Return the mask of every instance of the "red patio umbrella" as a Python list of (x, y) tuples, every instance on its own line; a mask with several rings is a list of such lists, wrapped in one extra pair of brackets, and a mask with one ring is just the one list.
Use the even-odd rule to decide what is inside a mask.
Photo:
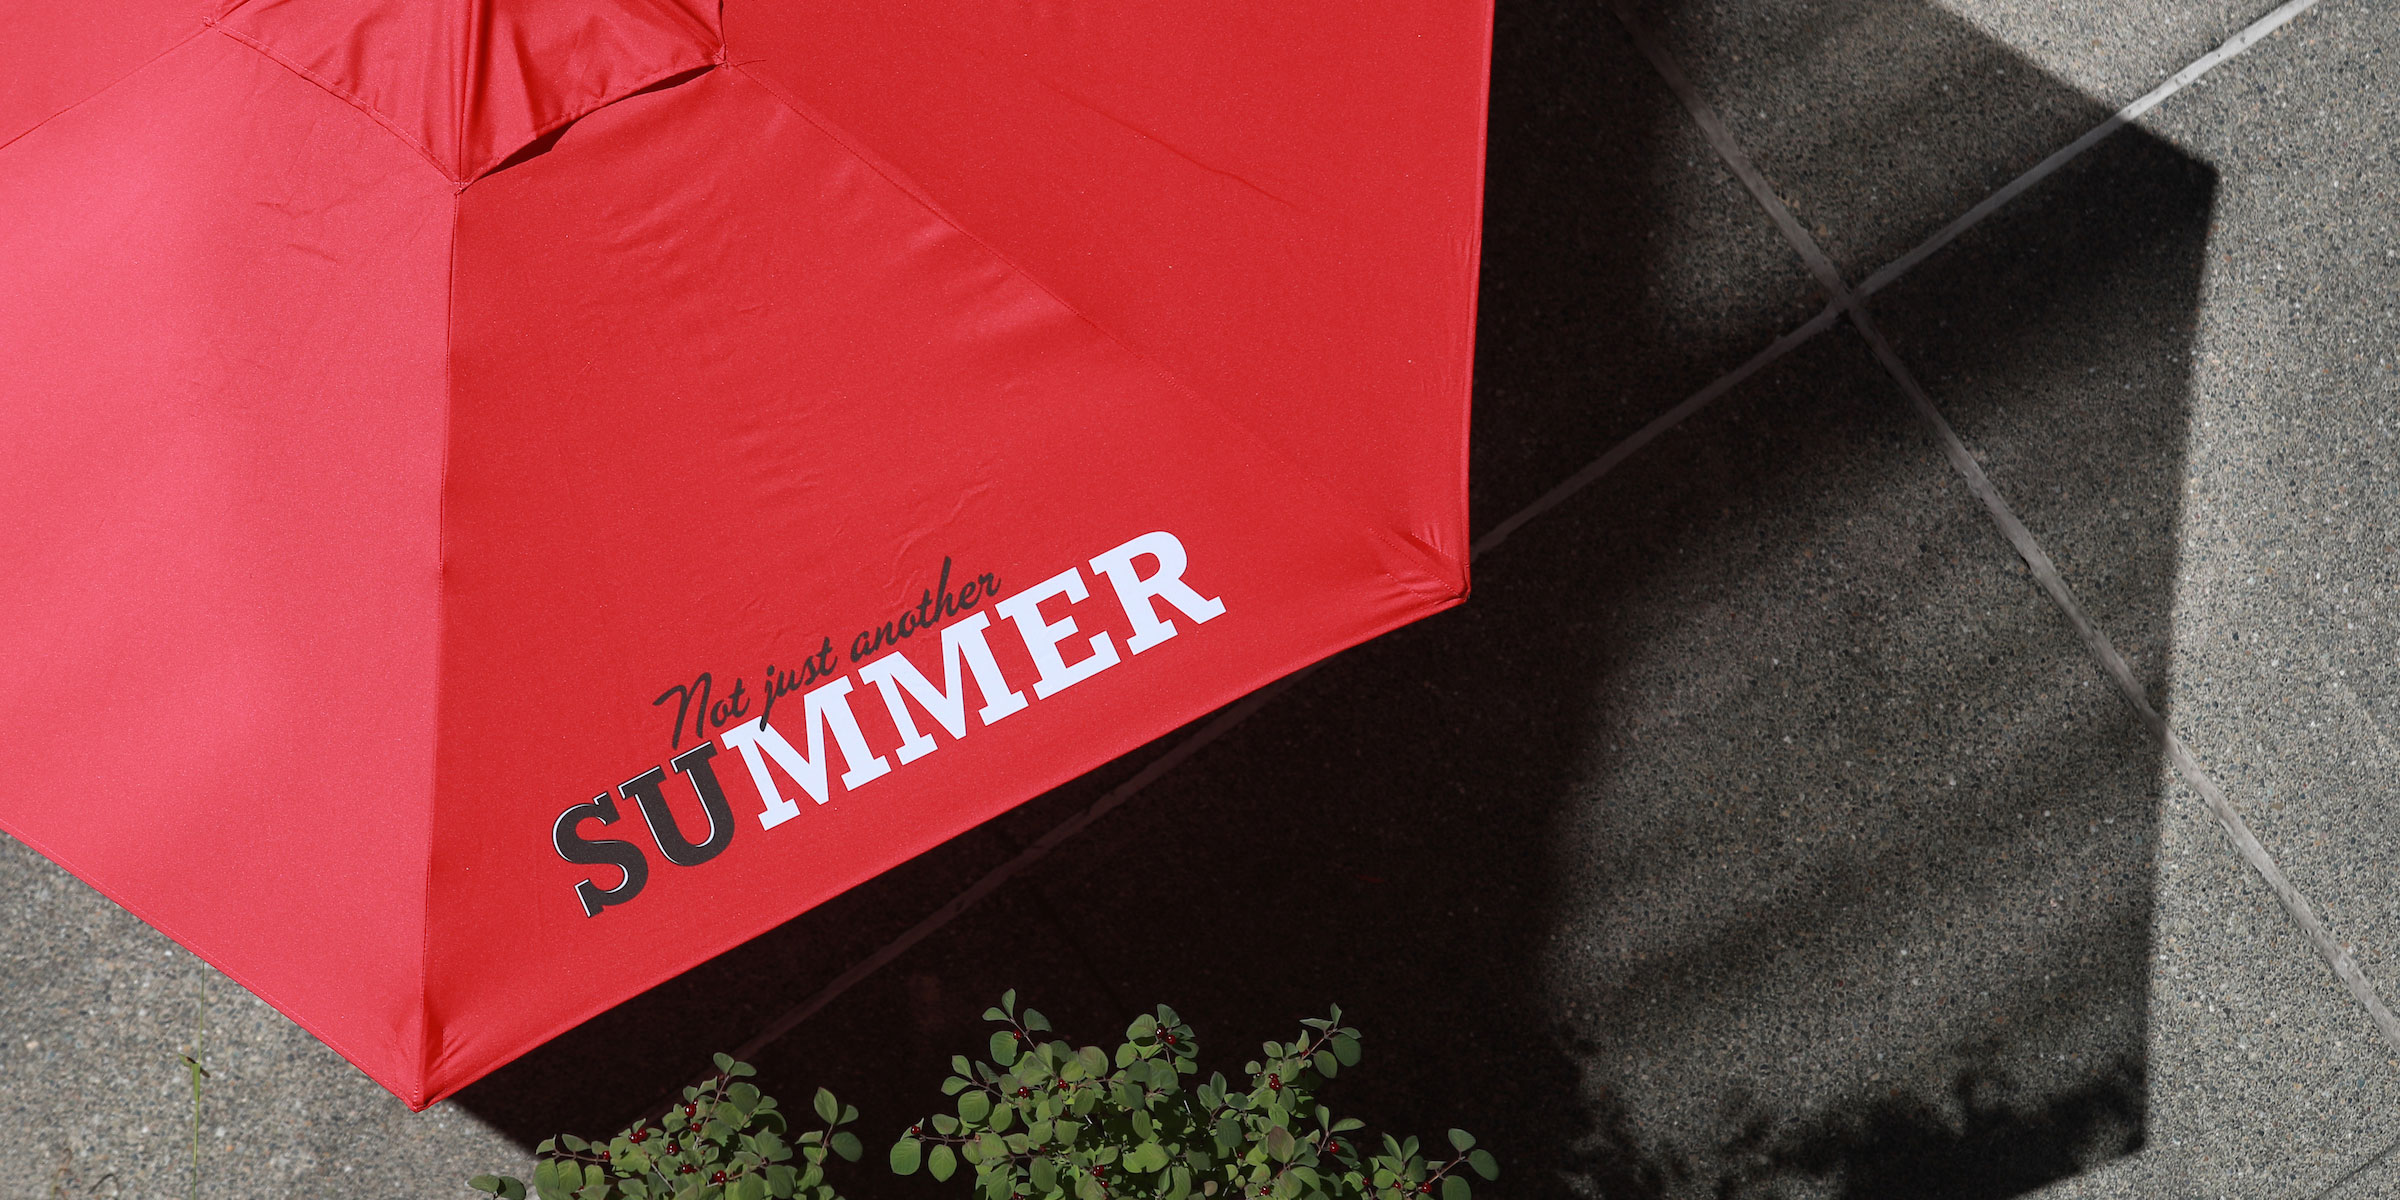
[(495, 0), (128, 0), (0, 8), (0, 742), (12, 756), (0, 824), (280, 1008), (413, 1106), (429, 1104), (578, 1022), (1022, 801), (1302, 665), (1457, 602), (1466, 591), (1465, 467), (1489, 0), (1316, 0), (1153, 5), (1019, 0)]

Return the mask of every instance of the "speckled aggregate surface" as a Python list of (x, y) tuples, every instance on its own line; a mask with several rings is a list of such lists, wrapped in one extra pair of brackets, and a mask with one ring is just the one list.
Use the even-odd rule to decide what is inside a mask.
[[(1487, 1194), (1553, 1197), (2348, 1197), (2400, 1196), (2400, 1061), (2146, 735), (1853, 332), (1837, 327), (1778, 360), (1479, 561), (1473, 602), (1342, 656), (757, 1055), (771, 1092), (828, 1084), (867, 1111), (869, 1144), (937, 1106), (941, 1064), (981, 1043), (973, 1013), (1011, 986), (1091, 1041), (1157, 1000), (1178, 1004), (1225, 1062), (1337, 999), (1368, 1032), (1368, 1062), (1335, 1085), (1342, 1107), (1404, 1132), (1475, 1129), (1508, 1172)], [(2388, 1000), (2400, 998), (2400, 233), (2400, 0), (2326, 0), (2008, 206), (1872, 300), (1876, 321), (2152, 697)], [(0, 840), (0, 1125), (13, 1131), (0, 1197), (186, 1195), (194, 1165), (187, 1054), (204, 1038), (200, 1195), (464, 1196), (468, 1174), (529, 1166), (525, 1146), (551, 1130), (612, 1124), (788, 1010), (1160, 751), (1157, 746), (1054, 793), (556, 1041), (450, 1102), (415, 1116), (291, 1023), (23, 846)], [(1814, 313), (1825, 299), (1602, 5), (1501, 3), (1498, 23), (1474, 458), (1476, 524), (1486, 528)], [(1804, 225), (1854, 282), (2272, 7), (2260, 0), (1643, 0), (1636, 7)], [(855, 1195), (947, 1194), (863, 1172)]]

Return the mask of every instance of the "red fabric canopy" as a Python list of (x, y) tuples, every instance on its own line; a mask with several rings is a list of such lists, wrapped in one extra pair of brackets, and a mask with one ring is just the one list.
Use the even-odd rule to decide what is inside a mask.
[(286, 1012), (413, 1106), (428, 1105), (564, 1029), (1017, 803), (1300, 666), (1456, 602), (1466, 591), (1465, 473), (1489, 0), (1323, 0), (1166, 5), (967, 0), (365, 0), (128, 0), (0, 8), (0, 738), (18, 764), (0, 798), (0, 824)]

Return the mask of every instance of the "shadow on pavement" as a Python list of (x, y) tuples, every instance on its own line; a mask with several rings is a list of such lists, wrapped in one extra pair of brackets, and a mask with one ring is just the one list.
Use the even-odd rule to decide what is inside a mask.
[[(1175, 1004), (1223, 1070), (1335, 1000), (1367, 1035), (1367, 1060), (1327, 1090), (1333, 1104), (1400, 1134), (1470, 1128), (1503, 1162), (1498, 1194), (1565, 1197), (2012, 1197), (2141, 1147), (2157, 755), (1850, 332), (1820, 337), (1480, 562), (1470, 604), (1352, 651), (757, 1057), (767, 1090), (796, 1099), (821, 1082), (867, 1113), (857, 1195), (947, 1194), (883, 1172), (880, 1147), (940, 1097), (947, 1058), (983, 1044), (975, 1013), (1011, 986), (1079, 1041), (1106, 1041), (1149, 1004)], [(1478, 527), (1491, 524), (1815, 311), (1788, 252), (1756, 272), (1741, 257), (1774, 238), (1600, 5), (1501, 3), (1495, 59), (1474, 459)], [(2214, 182), (2207, 168), (2128, 130), (1878, 301), (1878, 312), (1970, 441), (2015, 419), (2112, 444), (2118, 469), (2026, 509), (2037, 533), (2103, 526), (2087, 601), (2151, 679), (2163, 678), (2183, 442), (2184, 374)], [(1156, 746), (1043, 798), (567, 1035), (466, 1091), (457, 1103), (527, 1144), (559, 1130), (611, 1128), (883, 943), (1158, 752)], [(1985, 69), (2011, 53), (1921, 0), (1830, 8), (1936, 28), (1963, 55), (1890, 64), (1910, 80)], [(2157, 367), (2096, 400), (2091, 382), (2138, 358)], [(1844, 127), (1918, 118), (1895, 111), (1846, 111)], [(1893, 88), (1893, 104), (1930, 102), (1921, 86)]]

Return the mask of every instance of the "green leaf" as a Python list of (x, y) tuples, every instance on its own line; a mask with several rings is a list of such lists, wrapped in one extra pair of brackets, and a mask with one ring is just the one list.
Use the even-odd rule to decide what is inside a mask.
[(1046, 1193), (1055, 1188), (1057, 1183), (1057, 1171), (1055, 1163), (1047, 1156), (1034, 1159), (1028, 1170), (1030, 1180), (1036, 1189)]
[(1457, 1175), (1450, 1175), (1443, 1179), (1441, 1189), (1443, 1200), (1471, 1200), (1471, 1189), (1465, 1178)]
[(936, 1144), (929, 1153), (927, 1166), (929, 1174), (938, 1182), (946, 1182), (955, 1172), (957, 1164), (955, 1154), (948, 1144)]
[(1158, 1171), (1168, 1165), (1169, 1159), (1168, 1152), (1158, 1142), (1144, 1142), (1128, 1154), (1124, 1160), (1126, 1167), (1132, 1171), (1146, 1173)]
[(589, 1142), (580, 1137), (572, 1135), (560, 1135), (558, 1141), (569, 1150), (575, 1152), (587, 1152), (590, 1148)]
[(979, 1090), (965, 1093), (960, 1096), (957, 1105), (960, 1117), (967, 1123), (978, 1124), (986, 1120), (991, 1110), (991, 1100), (988, 1094)]
[(957, 1118), (946, 1114), (936, 1114), (931, 1119), (937, 1133), (944, 1136), (949, 1136), (958, 1132), (961, 1126)]
[(980, 1162), (990, 1164), (1003, 1162), (1008, 1156), (1008, 1149), (1003, 1140), (997, 1135), (988, 1131), (979, 1135), (975, 1144), (978, 1156)]
[(1007, 1068), (1015, 1063), (1018, 1051), (1017, 1037), (1013, 1030), (1001, 1030), (991, 1033), (988, 1043), (991, 1057), (995, 1064), (1003, 1068)]
[(521, 1181), (513, 1177), (504, 1177), (501, 1181), (501, 1189), (499, 1193), (503, 1200), (527, 1200), (526, 1185)]
[(1016, 992), (1012, 988), (1003, 993), (1002, 1006), (1009, 1014), (1013, 1015), (1015, 1011), (1016, 999)]
[(970, 1086), (969, 1080), (954, 1075), (945, 1079), (940, 1087), (944, 1095), (953, 1095)]
[(996, 1006), (986, 1008), (982, 1015), (982, 1019), (989, 1021), (1006, 1023), (1009, 1019), (1009, 1015)]
[(860, 1140), (855, 1133), (845, 1130), (834, 1133), (831, 1142), (831, 1149), (846, 1161), (855, 1162), (861, 1158), (863, 1150)]
[(578, 1200), (608, 1200), (611, 1184), (605, 1181), (589, 1184), (575, 1194)]
[(1038, 1032), (1047, 1032), (1052, 1030), (1052, 1026), (1042, 1014), (1029, 1008), (1023, 1015), (1022, 1022), (1027, 1030)]
[(760, 1090), (754, 1085), (744, 1082), (732, 1084), (727, 1093), (727, 1101), (745, 1116), (756, 1109), (762, 1097)]
[(1105, 1076), (1109, 1070), (1109, 1060), (1107, 1054), (1098, 1046), (1086, 1046), (1077, 1052), (1077, 1060), (1087, 1077), (1096, 1079)]
[(916, 1138), (903, 1136), (892, 1148), (889, 1155), (890, 1166), (894, 1173), (901, 1176), (913, 1175), (919, 1168), (923, 1157), (923, 1148)]
[(1331, 1050), (1339, 1062), (1344, 1066), (1355, 1066), (1360, 1061), (1361, 1053), (1360, 1043), (1356, 1038), (1345, 1035), (1336, 1035), (1331, 1041)]
[(1269, 1129), (1264, 1140), (1264, 1145), (1268, 1154), (1277, 1162), (1290, 1162), (1297, 1152), (1297, 1141), (1286, 1127), (1278, 1125)]
[(719, 1072), (730, 1073), (734, 1063), (731, 1056), (722, 1052), (718, 1052), (712, 1056)]
[(1471, 1149), (1475, 1144), (1475, 1138), (1464, 1130), (1453, 1128), (1448, 1131), (1448, 1139), (1456, 1151), (1463, 1153)]
[(834, 1095), (828, 1089), (821, 1087), (816, 1090), (813, 1100), (814, 1110), (821, 1119), (829, 1123), (833, 1122), (839, 1114), (839, 1105)]
[(1336, 1077), (1339, 1065), (1335, 1056), (1328, 1050), (1318, 1050), (1313, 1057), (1312, 1064), (1319, 1074), (1328, 1079)]
[(995, 1105), (990, 1117), (989, 1128), (996, 1132), (1005, 1133), (1014, 1122), (1015, 1110), (1012, 1106), (1005, 1104)]
[(501, 1180), (496, 1176), (488, 1174), (482, 1174), (469, 1179), (469, 1186), (476, 1190), (496, 1195), (500, 1193), (502, 1188)]
[(764, 1180), (757, 1176), (747, 1176), (732, 1182), (725, 1193), (726, 1200), (766, 1200), (768, 1189)]
[(1488, 1151), (1478, 1149), (1471, 1152), (1467, 1157), (1468, 1165), (1479, 1175), (1487, 1181), (1496, 1180), (1499, 1173), (1497, 1162)]

